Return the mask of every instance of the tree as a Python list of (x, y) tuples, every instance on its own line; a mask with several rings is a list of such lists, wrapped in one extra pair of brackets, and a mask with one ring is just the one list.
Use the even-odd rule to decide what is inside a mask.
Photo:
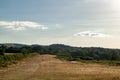
[(0, 48), (0, 55), (4, 55), (6, 47), (2, 45)]

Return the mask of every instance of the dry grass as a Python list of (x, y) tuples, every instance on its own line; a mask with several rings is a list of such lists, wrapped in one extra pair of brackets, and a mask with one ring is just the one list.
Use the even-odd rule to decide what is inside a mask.
[[(8, 71), (10, 72), (1, 73), (2, 72), (0, 71), (0, 76), (2, 76), (2, 74), (4, 74), (4, 77), (0, 79), (1, 80), (120, 80), (120, 67), (111, 66), (95, 64), (88, 64), (77, 62), (71, 62), (65, 61), (61, 61), (55, 58), (54, 57), (56, 56), (48, 55), (40, 55), (42, 56), (38, 56), (32, 59), (31, 58), (31, 62), (29, 59), (29, 62), (24, 61), (25, 64), (22, 63), (17, 65), (17, 68), (12, 68)], [(3, 69), (2, 71), (4, 71)], [(22, 66), (19, 66), (20, 65)], [(17, 73), (19, 74), (16, 74)]]
[(4, 53), (4, 55), (15, 55), (17, 53)]
[(43, 61), (41, 63), (41, 69), (38, 69), (43, 71), (41, 71), (42, 75), (41, 78), (43, 78), (43, 80), (120, 80), (120, 67), (112, 67), (104, 65), (93, 64), (89, 64), (74, 62), (70, 62), (57, 60), (54, 58), (52, 58), (54, 57), (49, 55), (45, 55), (41, 58), (43, 58)]

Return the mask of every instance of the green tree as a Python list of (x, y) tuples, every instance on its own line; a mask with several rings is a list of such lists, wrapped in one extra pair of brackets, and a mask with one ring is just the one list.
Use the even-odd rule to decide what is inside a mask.
[(29, 50), (25, 48), (22, 48), (21, 51), (21, 53), (25, 54), (29, 53)]
[(0, 55), (4, 55), (5, 51), (6, 47), (5, 49), (5, 46), (1, 46), (0, 49)]

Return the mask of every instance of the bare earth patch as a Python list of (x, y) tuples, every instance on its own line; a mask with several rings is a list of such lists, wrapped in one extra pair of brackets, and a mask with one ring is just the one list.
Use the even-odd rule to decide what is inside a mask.
[(77, 62), (61, 61), (53, 57), (56, 57), (52, 55), (39, 55), (32, 58), (28, 58), (20, 62), (16, 65), (8, 66), (10, 67), (6, 68), (0, 69), (0, 80), (120, 80), (120, 67), (111, 66), (95, 64), (88, 64)]

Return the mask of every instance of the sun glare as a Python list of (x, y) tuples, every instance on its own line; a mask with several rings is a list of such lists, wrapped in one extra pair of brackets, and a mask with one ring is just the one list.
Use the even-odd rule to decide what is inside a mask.
[(118, 11), (120, 11), (120, 0), (111, 0), (111, 3), (113, 10)]

